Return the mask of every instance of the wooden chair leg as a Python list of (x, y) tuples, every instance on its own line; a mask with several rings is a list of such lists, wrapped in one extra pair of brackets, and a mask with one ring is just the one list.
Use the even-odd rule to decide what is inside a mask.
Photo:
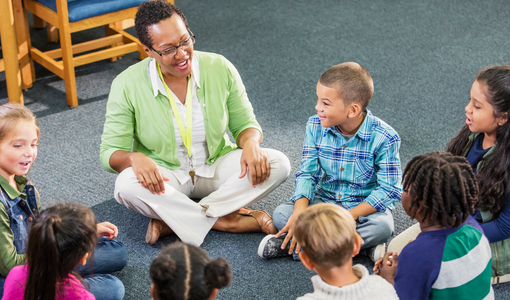
[(24, 10), (21, 0), (16, 0), (12, 2), (13, 4), (13, 9), (14, 23), (16, 31), (16, 36), (18, 48), (18, 54), (20, 69), (21, 69), (22, 87), (24, 89), (32, 88), (32, 84), (35, 80), (35, 73), (34, 68), (33, 61), (29, 54), (29, 50), (31, 46), (26, 10)]
[[(108, 24), (104, 25), (105, 33), (106, 37), (107, 36), (113, 35), (118, 33), (116, 32), (109, 27), (112, 26), (116, 26), (117, 23), (121, 23), (119, 22), (112, 24)], [(113, 62), (117, 61), (121, 56), (117, 57), (114, 57), (110, 58), (110, 61)], [(120, 46), (124, 44), (122, 43), (118, 43), (112, 46), (108, 46), (107, 48), (111, 48), (116, 46)]]
[(50, 24), (48, 24), (47, 27), (47, 36), (48, 42), (52, 42), (56, 43), (58, 40), (59, 33), (57, 28), (54, 26)]
[(42, 19), (35, 15), (33, 15), (33, 18), (34, 28), (41, 29), (46, 27), (46, 22)]
[(78, 107), (77, 89), (76, 84), (75, 71), (73, 59), (72, 45), (71, 34), (68, 27), (66, 31), (65, 27), (64, 29), (60, 30), (60, 44), (62, 51), (62, 58), (64, 70), (64, 78), (66, 90), (66, 96), (68, 105), (72, 107)]
[(21, 87), (21, 74), (19, 69), (18, 54), (15, 29), (13, 23), (14, 21), (12, 1), (8, 0), (0, 0), (0, 11), (5, 12), (0, 19), (0, 36), (2, 45), (2, 49), (4, 61), (6, 79), (9, 102), (15, 102), (23, 104), (23, 97)]

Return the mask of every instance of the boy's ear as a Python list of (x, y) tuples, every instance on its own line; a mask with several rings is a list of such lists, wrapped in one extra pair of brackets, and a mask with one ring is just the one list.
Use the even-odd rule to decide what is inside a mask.
[(351, 118), (357, 117), (361, 112), (362, 111), (361, 106), (359, 103), (354, 102), (349, 105), (350, 106), (349, 109), (348, 117)]
[(314, 264), (310, 258), (308, 257), (304, 251), (300, 251), (299, 253), (299, 257), (302, 263), (307, 269), (312, 270), (315, 268)]
[(151, 289), (151, 295), (154, 300), (158, 300), (156, 292), (155, 284), (153, 283), (152, 282)]
[(363, 240), (360, 235), (356, 232), (355, 231), (354, 240), (354, 244), (352, 256), (353, 257), (359, 254), (361, 247), (362, 243), (363, 245)]

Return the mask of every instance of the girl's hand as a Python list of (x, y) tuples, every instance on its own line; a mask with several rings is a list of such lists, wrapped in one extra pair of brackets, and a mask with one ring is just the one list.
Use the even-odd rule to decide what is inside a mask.
[(390, 253), (386, 253), (382, 259), (382, 262), (378, 264), (379, 268), (379, 275), (385, 279), (394, 286), (394, 278), (396, 274), (398, 262), (398, 253), (396, 252), (388, 252)]
[(117, 237), (118, 233), (118, 228), (113, 224), (109, 222), (103, 222), (97, 224), (97, 233), (98, 237), (102, 237), (105, 236), (109, 238), (107, 239), (112, 239)]
[(160, 195), (165, 192), (164, 182), (169, 180), (159, 169), (157, 164), (149, 157), (142, 153), (134, 153), (131, 157), (131, 165), (134, 172), (137, 178), (144, 188), (148, 189), (151, 193)]

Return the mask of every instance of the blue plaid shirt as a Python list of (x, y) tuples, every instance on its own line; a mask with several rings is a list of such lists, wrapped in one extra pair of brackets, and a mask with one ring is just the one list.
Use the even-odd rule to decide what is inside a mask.
[(338, 204), (349, 210), (364, 202), (368, 203), (379, 211), (394, 210), (394, 201), (400, 201), (402, 190), (401, 178), (402, 174), (399, 155), (399, 150), (401, 141), (399, 136), (393, 128), (367, 110), (367, 114), (362, 124), (355, 135), (347, 142), (335, 126), (323, 128), (317, 115), (310, 118), (307, 124), (300, 169), (296, 175), (295, 190), (291, 200), (293, 202), (304, 197), (312, 201), (316, 196), (326, 202)]

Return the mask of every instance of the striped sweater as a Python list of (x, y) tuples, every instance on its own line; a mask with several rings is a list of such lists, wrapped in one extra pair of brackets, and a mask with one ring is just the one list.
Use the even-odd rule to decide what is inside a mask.
[(417, 238), (403, 249), (398, 260), (397, 273), (394, 280), (397, 293), (400, 299), (494, 299), (491, 283), (491, 251), (488, 241), (482, 233), (481, 226), (470, 216), (465, 223), (458, 227), (420, 233)]

